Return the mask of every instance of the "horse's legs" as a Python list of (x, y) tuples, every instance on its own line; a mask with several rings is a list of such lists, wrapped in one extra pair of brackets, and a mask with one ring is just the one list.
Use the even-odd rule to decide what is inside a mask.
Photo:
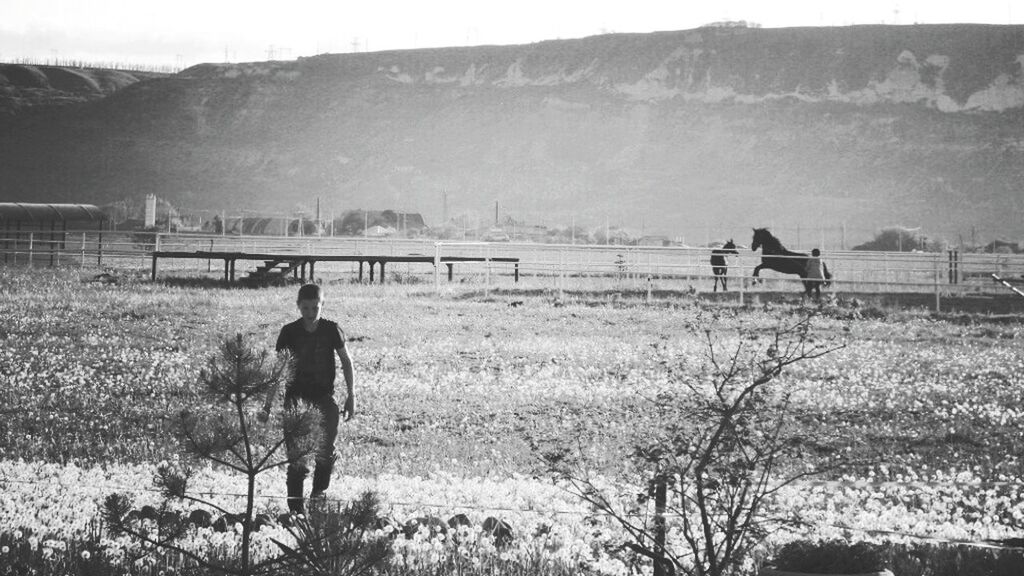
[(727, 267), (718, 265), (713, 265), (712, 270), (715, 282), (713, 291), (717, 292), (719, 282), (721, 282), (724, 292), (726, 288), (726, 283)]
[(764, 264), (758, 264), (753, 270), (751, 284), (757, 284), (761, 282), (759, 275), (760, 270), (764, 267)]

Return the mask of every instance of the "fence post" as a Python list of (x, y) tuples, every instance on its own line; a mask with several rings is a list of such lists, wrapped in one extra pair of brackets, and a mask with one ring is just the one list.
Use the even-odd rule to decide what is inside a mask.
[(885, 283), (886, 291), (891, 291), (890, 281), (890, 270), (888, 252), (883, 252), (884, 272)]
[(434, 242), (434, 283), (435, 293), (439, 295), (440, 293), (440, 274), (441, 252), (441, 242)]
[(744, 304), (746, 279), (741, 258), (737, 256), (736, 260), (739, 274), (739, 303), (742, 307)]
[(489, 290), (491, 282), (491, 245), (487, 243), (485, 253), (486, 266), (485, 275), (485, 293)]
[(559, 254), (558, 275), (555, 277), (558, 284), (559, 299), (563, 299), (563, 295), (565, 276), (565, 256), (564, 249), (560, 249)]
[(97, 266), (102, 268), (102, 259), (103, 253), (102, 244), (103, 234), (102, 236), (102, 230), (98, 232), (97, 247)]
[(940, 289), (940, 265), (939, 261), (940, 257), (940, 253), (935, 253), (933, 260), (933, 277), (935, 301), (935, 312), (941, 312)]
[(31, 267), (33, 266), (33, 255), (34, 233), (29, 231), (28, 246), (28, 266)]
[(667, 500), (667, 483), (664, 477), (656, 477), (655, 482), (655, 505), (654, 528), (654, 548), (655, 558), (653, 559), (654, 569), (654, 576), (666, 576), (665, 563), (665, 548), (666, 534), (665, 515)]
[(625, 265), (625, 280), (633, 285), (624, 287), (624, 290), (634, 289), (638, 288), (636, 283), (638, 274), (637, 269), (639, 265), (638, 256), (627, 246), (623, 246)]
[(81, 267), (85, 267), (86, 249), (86, 236), (85, 232), (82, 233), (81, 248)]

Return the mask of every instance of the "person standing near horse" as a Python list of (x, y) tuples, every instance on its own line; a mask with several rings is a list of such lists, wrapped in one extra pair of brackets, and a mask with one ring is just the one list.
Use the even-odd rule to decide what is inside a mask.
[(821, 254), (819, 248), (814, 248), (806, 264), (807, 268), (805, 280), (811, 283), (810, 288), (807, 292), (808, 296), (813, 290), (815, 299), (820, 298), (820, 291), (824, 278), (822, 268)]
[(816, 286), (819, 292), (821, 286), (827, 286), (833, 277), (827, 266), (820, 258), (820, 251), (817, 251), (817, 262), (815, 269), (820, 271), (818, 280), (808, 280), (808, 259), (815, 257), (807, 254), (788, 250), (782, 244), (767, 228), (755, 228), (751, 246), (752, 251), (761, 250), (761, 263), (753, 269), (752, 278), (752, 283), (760, 282), (759, 274), (762, 269), (770, 269), (785, 274), (797, 275), (803, 280), (804, 294), (809, 297)]

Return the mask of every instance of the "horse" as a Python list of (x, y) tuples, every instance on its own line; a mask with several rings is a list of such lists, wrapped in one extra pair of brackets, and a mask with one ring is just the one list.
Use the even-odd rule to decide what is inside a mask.
[(711, 253), (710, 262), (714, 276), (715, 283), (713, 292), (717, 292), (717, 288), (720, 281), (723, 291), (727, 291), (727, 270), (728, 270), (726, 258), (728, 254), (738, 255), (739, 253), (732, 239), (729, 239), (722, 247), (713, 249)]
[(751, 247), (752, 251), (756, 251), (760, 248), (762, 252), (761, 264), (755, 267), (753, 271), (754, 282), (760, 281), (759, 274), (762, 268), (771, 269), (786, 274), (797, 275), (804, 279), (804, 295), (810, 296), (816, 285), (828, 286), (832, 276), (824, 262), (822, 262), (824, 281), (812, 280), (807, 280), (807, 262), (809, 255), (805, 253), (794, 252), (786, 249), (778, 239), (773, 236), (767, 228), (754, 228)]

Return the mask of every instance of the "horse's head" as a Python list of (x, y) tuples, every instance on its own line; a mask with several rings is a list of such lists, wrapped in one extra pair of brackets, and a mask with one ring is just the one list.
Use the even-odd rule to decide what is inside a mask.
[(730, 239), (723, 245), (722, 250), (728, 253), (735, 254), (739, 253), (734, 243), (733, 239)]
[(767, 238), (771, 236), (766, 228), (753, 228), (753, 235), (751, 247), (752, 251), (757, 251), (767, 239)]

